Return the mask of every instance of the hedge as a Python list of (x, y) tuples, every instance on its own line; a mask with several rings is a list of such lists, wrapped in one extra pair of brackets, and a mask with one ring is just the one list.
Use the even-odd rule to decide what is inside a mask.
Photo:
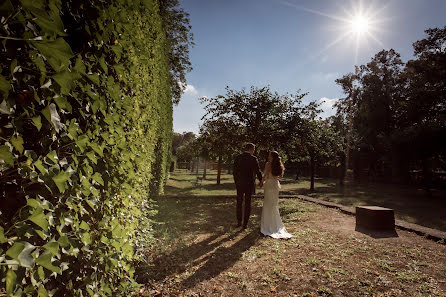
[(146, 217), (154, 212), (150, 198), (161, 192), (169, 163), (172, 127), (172, 100), (169, 81), (168, 47), (157, 0), (116, 1), (86, 0), (5, 0), (0, 7), (0, 115), (0, 176), (2, 193), (0, 239), (0, 273), (1, 285), (8, 295), (23, 296), (112, 296), (127, 295), (135, 290), (133, 262), (150, 238)]

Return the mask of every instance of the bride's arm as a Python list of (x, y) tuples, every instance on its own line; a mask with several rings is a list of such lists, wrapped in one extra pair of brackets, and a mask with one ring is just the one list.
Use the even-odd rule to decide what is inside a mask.
[(265, 165), (263, 177), (262, 182), (263, 184), (266, 180), (266, 176), (267, 176), (271, 169), (270, 164), (268, 161)]

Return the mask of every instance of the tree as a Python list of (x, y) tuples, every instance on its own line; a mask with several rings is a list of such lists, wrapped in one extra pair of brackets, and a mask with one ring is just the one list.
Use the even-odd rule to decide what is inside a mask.
[(441, 155), (446, 151), (446, 78), (446, 27), (440, 29), (436, 28), (426, 30), (427, 38), (418, 41), (413, 44), (414, 48), (414, 53), (418, 59), (408, 61), (403, 74), (406, 85), (405, 102), (401, 107), (400, 126), (399, 132), (395, 137), (400, 146), (406, 148), (411, 159), (416, 160), (421, 160), (424, 179), (423, 180), (425, 186), (430, 196), (430, 187), (432, 175), (433, 164), (433, 159), (441, 159)]
[(323, 165), (329, 162), (337, 159), (337, 156), (342, 147), (342, 139), (331, 124), (329, 120), (321, 120), (318, 115), (320, 114), (321, 110), (316, 102), (311, 102), (306, 105), (297, 106), (294, 111), (291, 117), (287, 118), (284, 122), (286, 128), (284, 129), (287, 140), (284, 148), (290, 160), (303, 161), (308, 161), (310, 166), (310, 190), (314, 191), (314, 186), (315, 170), (318, 165)]
[(194, 140), (197, 136), (192, 132), (185, 132), (181, 133), (173, 132), (172, 147), (172, 154), (176, 156), (178, 147), (182, 146), (182, 145), (187, 143), (190, 141)]
[(192, 139), (182, 143), (177, 149), (176, 152), (177, 160), (180, 162), (191, 162), (194, 157), (198, 156), (197, 152), (198, 144), (196, 136)]
[(281, 143), (278, 136), (281, 132), (281, 120), (286, 118), (291, 115), (294, 106), (300, 103), (302, 98), (306, 95), (298, 92), (294, 95), (280, 95), (276, 92), (272, 92), (269, 87), (265, 87), (261, 88), (251, 87), (248, 94), (244, 89), (237, 91), (231, 90), (228, 86), (226, 89), (227, 93), (213, 98), (203, 97), (200, 101), (205, 104), (206, 115), (203, 118), (204, 122), (217, 120), (228, 123), (233, 127), (237, 127), (237, 133), (239, 142), (238, 147), (242, 146), (244, 142), (252, 142), (256, 144), (258, 151), (266, 151), (271, 148), (275, 148), (280, 147)]
[(159, 0), (160, 14), (162, 18), (162, 24), (165, 31), (169, 49), (170, 82), (171, 91), (174, 104), (178, 104), (182, 94), (186, 86), (186, 73), (191, 71), (192, 68), (189, 56), (189, 48), (194, 45), (193, 40), (193, 36), (190, 25), (189, 14), (183, 10), (180, 6), (179, 0)]
[(369, 160), (369, 172), (373, 171), (379, 161), (390, 163), (392, 167), (392, 176), (396, 178), (402, 175), (401, 168), (401, 157), (392, 141), (392, 136), (397, 128), (398, 109), (403, 99), (401, 75), (404, 63), (400, 60), (400, 55), (392, 50), (382, 50), (373, 57), (370, 62), (355, 69), (355, 73), (347, 75), (337, 81), (342, 87), (347, 97), (339, 101), (337, 105), (341, 114), (345, 114), (349, 128), (347, 146), (349, 150), (351, 143), (351, 137), (356, 137), (355, 150), (368, 151)]

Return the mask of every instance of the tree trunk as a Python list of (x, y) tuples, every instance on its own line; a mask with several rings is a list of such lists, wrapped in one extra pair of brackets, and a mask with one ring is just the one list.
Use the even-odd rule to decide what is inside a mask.
[(315, 163), (314, 156), (311, 155), (310, 158), (310, 176), (311, 174), (310, 189), (312, 191), (314, 191), (314, 184), (315, 168)]
[(427, 197), (432, 197), (432, 192), (431, 190), (433, 173), (432, 170), (432, 160), (429, 158), (424, 158), (422, 162), (423, 183), (423, 187), (425, 191)]
[(222, 159), (221, 154), (218, 158), (217, 175), (217, 185), (220, 185), (221, 181), (221, 179)]
[(205, 158), (204, 163), (203, 178), (204, 181), (206, 179), (207, 169), (207, 161)]
[(343, 152), (341, 152), (340, 155), (340, 169), (339, 184), (342, 186), (344, 186), (345, 182), (346, 170), (346, 154)]

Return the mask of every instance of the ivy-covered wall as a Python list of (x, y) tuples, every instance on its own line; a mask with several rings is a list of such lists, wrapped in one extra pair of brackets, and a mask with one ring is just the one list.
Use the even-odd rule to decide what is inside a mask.
[(113, 296), (125, 295), (134, 290), (132, 262), (147, 239), (145, 216), (153, 212), (149, 198), (161, 192), (169, 165), (172, 127), (172, 99), (169, 82), (168, 47), (157, 0), (110, 1), (92, 0), (7, 0), (0, 3), (0, 154), (1, 215), (0, 224), (0, 291), (5, 290), (8, 295), (55, 296)]

